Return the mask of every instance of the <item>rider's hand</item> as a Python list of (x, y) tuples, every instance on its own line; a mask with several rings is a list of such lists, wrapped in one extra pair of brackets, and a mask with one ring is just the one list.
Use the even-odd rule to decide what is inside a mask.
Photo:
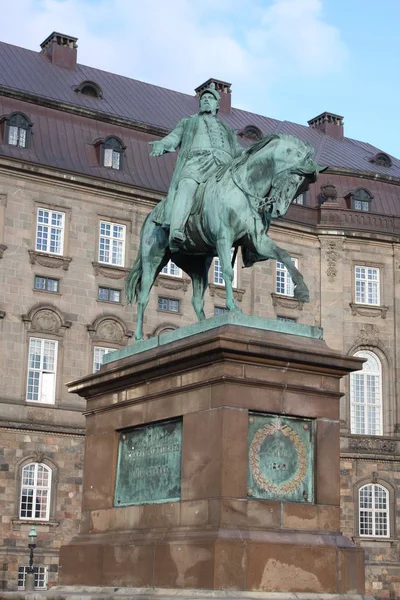
[(148, 142), (152, 145), (152, 149), (150, 153), (150, 156), (159, 156), (163, 154), (164, 152), (164, 147), (162, 143), (163, 142), (157, 141), (153, 142)]

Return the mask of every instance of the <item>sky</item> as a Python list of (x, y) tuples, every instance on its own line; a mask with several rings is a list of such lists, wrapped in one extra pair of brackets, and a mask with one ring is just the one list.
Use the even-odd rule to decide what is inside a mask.
[(232, 83), (232, 106), (280, 119), (307, 125), (307, 121), (325, 111), (344, 116), (345, 136), (365, 141), (400, 159), (399, 75), (400, 37), (397, 30), (400, 20), (400, 0), (260, 0), (2, 0), (2, 17), (0, 21), (0, 40), (37, 51), (42, 41), (55, 30), (78, 38), (78, 62), (112, 72), (190, 94), (198, 86), (211, 77)]

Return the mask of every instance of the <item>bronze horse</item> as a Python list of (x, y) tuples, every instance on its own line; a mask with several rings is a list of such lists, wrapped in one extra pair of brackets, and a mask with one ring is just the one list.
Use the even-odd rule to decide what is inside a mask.
[(251, 146), (229, 166), (211, 176), (200, 189), (186, 227), (186, 242), (179, 251), (171, 252), (168, 241), (168, 231), (153, 222), (151, 212), (147, 217), (142, 227), (138, 255), (128, 276), (126, 286), (127, 301), (131, 303), (137, 300), (138, 310), (135, 340), (143, 340), (143, 318), (151, 289), (157, 276), (170, 259), (191, 277), (193, 287), (192, 304), (199, 320), (205, 319), (204, 308), (204, 294), (208, 284), (208, 272), (213, 258), (218, 255), (226, 288), (226, 310), (240, 310), (235, 303), (232, 286), (233, 272), (231, 261), (231, 249), (241, 247), (244, 267), (252, 266), (255, 262), (272, 259), (282, 262), (288, 270), (294, 283), (294, 297), (304, 302), (309, 301), (309, 292), (302, 275), (294, 265), (288, 252), (275, 244), (267, 234), (271, 220), (285, 215), (293, 199), (308, 187), (326, 167), (320, 167), (313, 160), (314, 150), (312, 146), (292, 136), (283, 134), (265, 137)]

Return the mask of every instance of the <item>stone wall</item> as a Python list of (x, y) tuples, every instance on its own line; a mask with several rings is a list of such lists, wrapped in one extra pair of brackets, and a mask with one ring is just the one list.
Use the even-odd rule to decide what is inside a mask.
[[(39, 536), (34, 560), (35, 565), (46, 566), (48, 570), (48, 586), (56, 584), (58, 579), (58, 554), (60, 546), (78, 533), (81, 519), (81, 504), (84, 449), (84, 436), (34, 431), (27, 429), (1, 428), (0, 433), (1, 442), (0, 455), (0, 467), (1, 543), (0, 552), (1, 556), (0, 589), (17, 590), (18, 567), (29, 564), (28, 534), (33, 523)], [(21, 470), (24, 465), (38, 461), (50, 467), (52, 472), (52, 495), (49, 521), (21, 519), (19, 511), (20, 497)]]

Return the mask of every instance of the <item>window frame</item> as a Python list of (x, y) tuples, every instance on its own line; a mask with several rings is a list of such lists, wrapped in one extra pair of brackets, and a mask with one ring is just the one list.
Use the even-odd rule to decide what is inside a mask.
[[(122, 303), (122, 289), (117, 288), (113, 288), (109, 286), (99, 284), (98, 287), (97, 301), (102, 302), (109, 303), (115, 305), (121, 305)], [(104, 289), (110, 292), (118, 292), (119, 296), (119, 300), (110, 300), (110, 295), (108, 292), (108, 296), (107, 299), (103, 299), (99, 297), (100, 289)]]
[[(221, 263), (220, 259), (217, 255), (213, 260), (212, 267), (212, 283), (217, 286), (225, 288), (225, 282), (222, 276)], [(235, 262), (233, 266), (233, 274), (232, 287), (237, 290), (238, 286), (238, 254), (237, 252)], [(234, 253), (234, 247), (231, 250), (231, 260)], [(216, 276), (216, 271), (220, 274), (217, 278)]]
[[(51, 467), (42, 462), (31, 461), (24, 464), (21, 468), (21, 476), (18, 507), (18, 515), (19, 519), (26, 521), (40, 522), (41, 523), (50, 521), (52, 497), (52, 483), (53, 473)], [(32, 499), (32, 507), (36, 501), (38, 490), (46, 490), (47, 492), (46, 512), (45, 517), (30, 516), (22, 515), (22, 502), (24, 489), (33, 489)], [(34, 465), (34, 482), (37, 482), (39, 467), (41, 467), (49, 474), (47, 475), (49, 484), (47, 487), (38, 485), (37, 483), (31, 485), (27, 484), (24, 484), (24, 470)], [(37, 509), (32, 509), (33, 513)]]
[[(181, 300), (178, 298), (174, 298), (166, 296), (158, 296), (157, 299), (157, 310), (158, 312), (174, 314), (181, 314)], [(168, 308), (166, 309), (160, 308), (160, 300), (166, 300), (168, 303)], [(169, 308), (170, 304), (170, 302), (177, 302), (178, 304), (178, 310), (172, 310)]]
[[(357, 493), (358, 505), (358, 537), (363, 538), (386, 539), (391, 537), (391, 505), (390, 490), (380, 483), (368, 482), (360, 486)], [(361, 525), (362, 511), (371, 513), (372, 519), (372, 533), (361, 533)], [(372, 487), (372, 508), (361, 508), (361, 491), (368, 487)], [(380, 509), (375, 507), (375, 487), (385, 491), (386, 509)], [(380, 534), (376, 532), (376, 514), (382, 514), (383, 512), (386, 516), (386, 534)]]
[(105, 351), (102, 357), (110, 352), (112, 352), (118, 350), (118, 348), (112, 348), (108, 346), (101, 346), (97, 344), (93, 346), (93, 352), (92, 371), (93, 373), (97, 373), (100, 369), (102, 365), (102, 361), (100, 365), (96, 370), (96, 364), (100, 364), (96, 361), (96, 350), (105, 350)]
[[(29, 336), (28, 341), (27, 372), (26, 381), (25, 402), (35, 405), (40, 404), (51, 405), (55, 405), (56, 401), (58, 377), (57, 378), (58, 370), (59, 341), (54, 339), (34, 336)], [(55, 351), (54, 354), (54, 367), (53, 371), (42, 368), (43, 360), (43, 351), (42, 349), (46, 343), (50, 343), (54, 344)], [(54, 374), (53, 393), (53, 397), (52, 401), (47, 401), (42, 399), (43, 381), (43, 374), (51, 373)], [(34, 373), (39, 372), (39, 380), (38, 391), (39, 399), (36, 400), (28, 398), (29, 390), (29, 380), (31, 371)], [(40, 359), (40, 364), (39, 369), (30, 367), (31, 345), (35, 340), (41, 342)]]
[[(357, 188), (351, 196), (351, 206), (352, 210), (359, 212), (371, 212), (371, 208), (372, 204), (373, 196), (369, 190), (365, 188)], [(357, 194), (360, 195), (363, 193), (369, 198), (365, 198), (367, 197), (361, 198), (357, 198)], [(359, 208), (356, 207), (356, 202), (361, 202), (361, 207)], [(362, 208), (363, 204), (365, 204), (367, 208)]]
[[(119, 220), (115, 220), (103, 217), (99, 217), (97, 233), (98, 237), (97, 250), (97, 260), (99, 265), (114, 268), (125, 268), (127, 260), (126, 254), (127, 250), (127, 236), (128, 230), (127, 223)], [(103, 223), (110, 225), (111, 229), (115, 226), (122, 227), (124, 232), (121, 254), (122, 260), (122, 264), (118, 264), (111, 262), (102, 261), (100, 258), (101, 254), (101, 243), (102, 238), (107, 239), (113, 240), (115, 238), (111, 236), (105, 236), (101, 234), (101, 227)], [(112, 257), (112, 251), (111, 254)]]
[[(7, 144), (12, 146), (16, 148), (25, 149), (30, 148), (31, 136), (31, 129), (33, 124), (28, 117), (24, 113), (20, 112), (12, 112), (6, 119), (6, 123), (5, 140)], [(17, 143), (11, 143), (10, 140), (11, 128), (17, 128)], [(19, 142), (20, 134), (20, 130), (25, 130), (24, 143), (22, 146)], [(13, 121), (16, 121), (16, 124), (13, 124)]]
[[(29, 565), (18, 565), (17, 580), (17, 590), (25, 590), (26, 584), (26, 575), (29, 569)], [(36, 582), (36, 575), (38, 575), (38, 581), (39, 579), (39, 570), (43, 568), (44, 580), (44, 586), (38, 586), (34, 584), (34, 590), (44, 590), (48, 589), (48, 585), (49, 565), (33, 565), (33, 569), (38, 571), (35, 575), (34, 582)], [(20, 570), (23, 569), (22, 582), (22, 586), (19, 585), (20, 575)]]
[[(382, 362), (377, 354), (371, 350), (361, 349), (354, 353), (353, 356), (375, 360), (379, 368), (374, 372), (364, 370), (368, 363), (368, 359), (363, 365), (363, 368), (359, 371), (354, 372), (350, 374), (349, 394), (350, 414), (350, 433), (356, 435), (366, 435), (383, 436), (383, 375)], [(371, 389), (371, 382), (368, 388), (368, 377), (371, 377), (371, 373), (375, 377), (379, 376), (378, 385), (379, 387), (378, 392), (379, 402), (368, 402), (369, 389)], [(370, 414), (369, 407), (376, 407), (379, 412), (379, 431), (372, 432), (369, 427), (369, 422), (368, 415)], [(356, 410), (356, 406), (364, 406), (364, 418), (363, 427), (364, 431), (357, 431)], [(363, 382), (361, 385), (363, 389), (364, 402), (357, 402), (353, 400), (354, 392), (360, 384), (356, 377), (363, 376)], [(370, 421), (376, 423), (376, 418), (370, 420)]]
[[(66, 211), (50, 207), (41, 204), (37, 206), (36, 215), (35, 237), (34, 246), (35, 253), (36, 252), (48, 254), (54, 256), (64, 256), (65, 250), (66, 224)], [(53, 228), (61, 231), (61, 235), (60, 252), (55, 252), (49, 249), (51, 241), (51, 229)], [(38, 233), (39, 227), (47, 227), (48, 229), (47, 236), (48, 244), (46, 244), (46, 249), (38, 248)], [(51, 224), (51, 215), (56, 213), (61, 215), (62, 225), (60, 226)], [(40, 211), (49, 212), (49, 223), (47, 224), (39, 223)]]
[[(373, 307), (377, 307), (381, 306), (382, 302), (381, 295), (381, 266), (369, 264), (363, 264), (357, 263), (353, 265), (353, 277), (354, 283), (353, 287), (354, 293), (354, 303), (360, 305)], [(377, 292), (377, 302), (375, 303), (360, 300), (360, 294), (358, 297), (357, 286), (357, 282), (363, 280), (357, 277), (357, 269), (365, 269), (367, 273), (370, 270), (376, 270), (377, 272), (376, 288)], [(367, 276), (364, 280), (366, 283), (366, 289), (364, 293), (366, 301), (368, 298), (368, 283), (369, 283)], [(370, 284), (375, 283), (375, 281), (371, 279)]]
[[(121, 171), (123, 168), (123, 160), (124, 152), (126, 148), (123, 144), (122, 140), (117, 136), (109, 136), (105, 138), (101, 145), (101, 166), (105, 168), (117, 171)], [(108, 165), (106, 165), (106, 151), (111, 149), (111, 163)], [(114, 155), (118, 155), (118, 167), (113, 167), (114, 161)]]
[[(34, 288), (32, 288), (36, 291), (44, 292), (54, 294), (59, 294), (60, 292), (60, 279), (55, 277), (48, 276), (35, 274), (34, 277)], [(47, 289), (47, 285), (49, 280), (52, 280), (57, 282), (57, 290), (51, 290)], [(45, 280), (46, 286), (45, 288), (36, 287), (36, 278), (40, 278)]]
[[(275, 273), (275, 293), (280, 296), (294, 298), (294, 286), (293, 281), (285, 265), (280, 261), (276, 260)], [(278, 273), (283, 273), (283, 282), (284, 292), (278, 291)], [(291, 257), (295, 267), (298, 269), (299, 259), (296, 257)], [(282, 265), (282, 269), (279, 265)]]
[[(171, 260), (169, 260), (167, 264), (160, 272), (160, 275), (165, 275), (163, 276), (171, 277), (182, 278), (183, 274), (182, 269), (181, 269)], [(176, 269), (177, 273), (171, 272), (175, 269)]]

